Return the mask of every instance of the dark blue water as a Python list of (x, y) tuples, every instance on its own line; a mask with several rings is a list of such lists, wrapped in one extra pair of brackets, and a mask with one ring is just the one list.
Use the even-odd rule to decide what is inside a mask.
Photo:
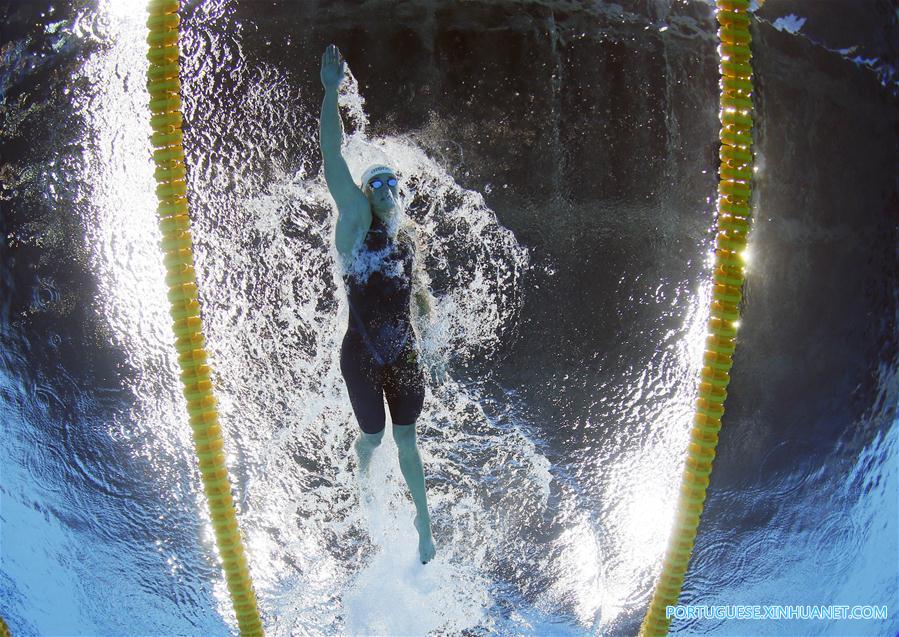
[[(239, 514), (268, 635), (634, 635), (646, 609), (668, 537), (690, 423), (707, 316), (717, 173), (717, 65), (714, 13), (704, 1), (644, 0), (614, 3), (329, 3), (217, 0), (185, 3), (183, 23), (185, 137), (201, 299)], [(214, 547), (179, 388), (156, 228), (145, 81), (144, 2), (5, 2), (0, 53), (0, 614), (19, 635), (224, 635), (237, 633)], [(674, 621), (674, 633), (728, 635), (883, 635), (899, 633), (899, 480), (897, 318), (897, 15), (888, 1), (770, 1), (753, 18), (757, 175), (743, 316), (718, 455), (682, 604), (887, 605), (886, 620)], [(425, 568), (416, 563), (412, 512), (389, 436), (373, 462), (374, 499), (359, 501), (351, 444), (357, 432), (336, 358), (347, 316), (331, 247), (334, 212), (319, 166), (320, 53), (333, 41), (346, 56), (352, 76), (341, 98), (348, 164), (356, 176), (374, 160), (398, 166), (407, 218), (420, 230), (436, 305), (425, 344), (448, 357), (451, 381), (429, 390), (418, 428), (439, 557)]]

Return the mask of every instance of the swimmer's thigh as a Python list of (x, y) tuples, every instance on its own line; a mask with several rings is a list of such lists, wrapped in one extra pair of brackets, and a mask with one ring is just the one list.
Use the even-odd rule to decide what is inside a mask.
[(383, 391), (383, 371), (374, 363), (360, 339), (349, 333), (345, 336), (341, 349), (340, 366), (354, 413), (362, 431), (369, 434), (377, 434), (385, 429), (385, 417)]
[(393, 364), (385, 367), (384, 390), (390, 411), (392, 421), (394, 425), (407, 425), (414, 424), (422, 410), (425, 392), (425, 378), (416, 356), (404, 354)]

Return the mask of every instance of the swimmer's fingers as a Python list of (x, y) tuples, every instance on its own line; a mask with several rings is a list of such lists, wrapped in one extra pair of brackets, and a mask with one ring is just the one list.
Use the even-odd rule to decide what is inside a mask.
[(338, 61), (339, 57), (339, 51), (335, 44), (329, 44), (326, 48), (323, 56), (324, 60), (329, 64), (334, 64)]
[(438, 378), (436, 370), (434, 366), (429, 366), (428, 371), (431, 383), (434, 387), (438, 386)]
[(446, 382), (447, 376), (445, 368), (442, 363), (436, 362), (430, 366), (430, 373), (432, 381), (435, 385), (440, 386), (444, 385)]
[(337, 58), (337, 50), (334, 44), (327, 46), (322, 56), (322, 60), (321, 67), (322, 71), (329, 69), (335, 65)]

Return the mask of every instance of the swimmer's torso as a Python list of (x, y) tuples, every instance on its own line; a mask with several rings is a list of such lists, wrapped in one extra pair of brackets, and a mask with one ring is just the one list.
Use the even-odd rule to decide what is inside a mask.
[(401, 232), (396, 239), (390, 237), (384, 225), (377, 217), (373, 216), (371, 226), (360, 245), (353, 255), (344, 277), (349, 303), (349, 319), (348, 332), (358, 336), (378, 364), (389, 364), (395, 361), (413, 336), (410, 313), (414, 251), (409, 237)]

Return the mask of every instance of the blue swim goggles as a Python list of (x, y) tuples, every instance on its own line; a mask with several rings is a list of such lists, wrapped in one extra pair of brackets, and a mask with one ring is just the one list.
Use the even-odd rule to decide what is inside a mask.
[[(374, 190), (378, 190), (383, 186), (385, 182), (381, 179), (375, 179), (370, 181), (368, 185)], [(398, 183), (396, 177), (390, 177), (386, 182), (388, 186), (392, 187), (396, 187)]]

